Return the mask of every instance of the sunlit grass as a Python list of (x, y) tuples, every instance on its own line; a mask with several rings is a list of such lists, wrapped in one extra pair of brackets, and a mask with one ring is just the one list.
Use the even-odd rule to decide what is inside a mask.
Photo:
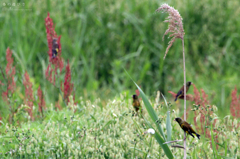
[[(133, 110), (131, 103), (131, 99), (123, 93), (108, 101), (106, 106), (102, 108), (99, 106), (100, 98), (93, 102), (89, 101), (81, 101), (77, 106), (77, 110), (75, 113), (71, 110), (67, 108), (61, 111), (55, 111), (52, 105), (46, 113), (45, 120), (29, 121), (29, 122), (12, 125), (3, 122), (1, 126), (1, 140), (0, 149), (1, 157), (22, 157), (26, 158), (59, 157), (67, 158), (72, 157), (77, 158), (81, 157), (94, 158), (143, 158), (147, 157), (154, 158), (166, 158), (163, 151), (155, 139), (151, 134), (143, 133), (148, 130), (149, 126), (143, 118), (131, 115)], [(220, 133), (219, 139), (224, 138), (231, 140), (219, 140), (217, 150), (215, 142), (215, 150), (214, 154), (221, 156), (235, 157), (240, 156), (237, 143), (240, 135), (236, 135), (230, 130), (228, 130), (223, 118), (217, 126), (213, 128), (219, 129), (222, 125), (226, 129)], [(187, 139), (187, 151), (189, 156), (200, 158), (203, 156), (213, 157), (213, 151), (210, 144), (213, 140), (206, 138), (201, 133), (201, 140), (195, 139), (189, 136)], [(162, 118), (161, 123), (164, 133), (167, 134), (166, 122), (167, 116), (164, 101), (157, 103), (154, 101), (150, 101), (159, 118)], [(183, 132), (177, 123), (172, 122), (172, 140), (183, 140)], [(169, 147), (174, 156), (183, 157), (183, 149)], [(180, 115), (178, 109), (173, 108), (168, 109), (171, 113), (170, 120), (172, 121), (175, 117)], [(144, 108), (143, 115), (146, 120), (152, 121)], [(233, 130), (240, 132), (239, 128)], [(182, 145), (182, 141), (177, 143)], [(229, 142), (226, 146), (225, 142)]]
[[(47, 47), (47, 42), (44, 24), (44, 19), (49, 11), (56, 26), (56, 32), (63, 37), (61, 38), (62, 48), (62, 55), (66, 62), (68, 58), (72, 69), (72, 80), (76, 87), (76, 95), (94, 99), (91, 95), (92, 92), (97, 93), (97, 96), (112, 98), (119, 92), (135, 88), (121, 69), (123, 65), (140, 86), (144, 89), (146, 94), (154, 96), (153, 93), (160, 89), (166, 97), (170, 97), (167, 91), (177, 91), (178, 87), (183, 84), (182, 66), (178, 65), (181, 61), (180, 41), (176, 41), (169, 53), (169, 60), (163, 61), (164, 53), (167, 46), (167, 41), (162, 42), (162, 36), (167, 27), (162, 22), (166, 16), (162, 14), (156, 14), (155, 11), (163, 2), (156, 0), (151, 1), (147, 0), (140, 1), (136, 0), (104, 1), (106, 0), (94, 1), (65, 1), (61, 0), (56, 2), (48, 1), (43, 6), (41, 1), (31, 1), (25, 2), (25, 8), (33, 9), (27, 12), (21, 11), (2, 10), (0, 18), (0, 41), (0, 58), (1, 64), (6, 65), (5, 52), (7, 47), (10, 47), (14, 54), (18, 68), (21, 77), (26, 70), (33, 79), (37, 85), (41, 85), (46, 93), (48, 103), (54, 102), (58, 95), (45, 90), (51, 87), (45, 80), (44, 73), (48, 64)], [(221, 0), (216, 2), (211, 0), (204, 0), (200, 2), (193, 0), (188, 0), (183, 3), (177, 0), (163, 1), (178, 9), (183, 18), (184, 29), (186, 33), (185, 44), (187, 76), (189, 81), (193, 81), (199, 88), (203, 88), (211, 98), (212, 101), (222, 110), (226, 111), (230, 101), (229, 95), (232, 89), (238, 82), (239, 73), (238, 60), (240, 56), (238, 41), (239, 41), (239, 35), (238, 10), (240, 1), (236, 0), (227, 1)]]

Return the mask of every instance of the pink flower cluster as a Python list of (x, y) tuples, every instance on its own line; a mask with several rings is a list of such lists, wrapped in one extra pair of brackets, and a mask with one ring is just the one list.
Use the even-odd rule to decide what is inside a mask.
[[(4, 101), (8, 102), (8, 97), (10, 93), (14, 93), (16, 86), (16, 81), (15, 83), (14, 78), (16, 71), (14, 66), (13, 68), (13, 61), (14, 61), (12, 57), (12, 51), (8, 48), (7, 47), (6, 54), (7, 65), (5, 70), (6, 76), (3, 74), (4, 79), (5, 77), (6, 83), (6, 87), (7, 87), (6, 91), (2, 92), (2, 97)], [(3, 85), (5, 85), (1, 82), (0, 80), (0, 84)]]
[(240, 94), (238, 98), (237, 96), (237, 90), (236, 86), (234, 90), (233, 90), (231, 95), (232, 99), (230, 106), (230, 111), (232, 116), (238, 118), (240, 118)]
[[(61, 56), (61, 44), (60, 42), (61, 36), (57, 36), (53, 23), (53, 21), (50, 17), (50, 16), (49, 12), (48, 15), (45, 19), (45, 24), (47, 36), (48, 45), (49, 51), (48, 49), (49, 61), (50, 62), (45, 73), (45, 75), (48, 81), (49, 81), (55, 85), (56, 77), (58, 68), (60, 71), (61, 72), (64, 66), (63, 60)], [(54, 38), (57, 39), (58, 51), (56, 57), (53, 57), (52, 53), (53, 45), (53, 40)]]
[(32, 120), (34, 120), (33, 115), (33, 103), (34, 99), (33, 95), (32, 82), (31, 84), (29, 76), (27, 72), (25, 72), (23, 82), (23, 84), (25, 88), (25, 95), (24, 102), (29, 108), (28, 107), (27, 111)]

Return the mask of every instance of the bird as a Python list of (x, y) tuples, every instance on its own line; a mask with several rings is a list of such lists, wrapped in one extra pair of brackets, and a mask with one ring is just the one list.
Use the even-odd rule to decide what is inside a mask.
[(52, 58), (55, 58), (56, 57), (59, 50), (59, 46), (57, 42), (57, 38), (53, 38), (52, 43)]
[[(184, 84), (178, 92), (176, 96), (175, 101), (178, 101), (176, 100), (184, 95)], [(186, 94), (187, 92), (188, 91), (190, 86), (191, 86), (192, 82), (191, 83), (190, 81), (186, 83)]]
[[(193, 134), (195, 134), (200, 141), (200, 135), (194, 131), (190, 124), (178, 117), (173, 120), (179, 123), (177, 124), (181, 125), (180, 126), (184, 131), (185, 132), (188, 134), (189, 134), (194, 138), (195, 138)], [(184, 139), (185, 141), (185, 138)]]
[(142, 108), (140, 104), (140, 102), (137, 95), (135, 93), (132, 97), (133, 99), (133, 103), (132, 104), (134, 108), (138, 115), (139, 108), (141, 113), (142, 109), (141, 111)]

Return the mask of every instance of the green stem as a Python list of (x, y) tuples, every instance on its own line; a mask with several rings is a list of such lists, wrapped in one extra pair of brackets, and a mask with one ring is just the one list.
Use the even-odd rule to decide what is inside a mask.
[[(186, 76), (185, 63), (185, 59), (184, 44), (184, 40), (182, 37), (182, 42), (183, 56), (183, 65), (184, 71), (183, 69), (184, 73), (184, 119), (186, 122)], [(186, 132), (184, 132), (184, 139), (185, 137), (184, 144), (184, 159), (186, 159)]]

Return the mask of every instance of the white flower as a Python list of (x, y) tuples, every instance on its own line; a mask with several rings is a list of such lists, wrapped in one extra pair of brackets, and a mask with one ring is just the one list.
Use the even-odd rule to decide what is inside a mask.
[(114, 117), (118, 117), (117, 116), (114, 112), (113, 115)]
[(151, 128), (147, 130), (147, 133), (154, 134), (155, 134), (155, 130)]

